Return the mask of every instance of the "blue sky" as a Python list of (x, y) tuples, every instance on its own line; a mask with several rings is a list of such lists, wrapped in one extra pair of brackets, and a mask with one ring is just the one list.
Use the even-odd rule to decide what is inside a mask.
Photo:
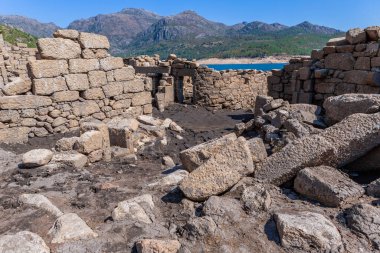
[(245, 21), (252, 21), (256, 20), (270, 23), (277, 22), (287, 25), (294, 25), (306, 20), (316, 24), (323, 25), (340, 29), (345, 30), (352, 27), (364, 27), (372, 25), (380, 25), (380, 0), (320, 0), (316, 1), (302, 0), (0, 0), (0, 15), (8, 15), (13, 14), (22, 15), (34, 18), (44, 22), (53, 22), (65, 28), (71, 21), (78, 19), (90, 17), (99, 14), (113, 13), (125, 8), (131, 7), (136, 8), (143, 8), (162, 15), (173, 15), (185, 10), (193, 10), (197, 12), (201, 15), (211, 20), (225, 23), (230, 25)]

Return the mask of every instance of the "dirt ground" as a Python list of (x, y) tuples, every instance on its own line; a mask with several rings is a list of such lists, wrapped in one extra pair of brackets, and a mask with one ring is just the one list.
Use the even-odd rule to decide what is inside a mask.
[[(257, 215), (250, 215), (242, 208), (237, 191), (232, 191), (217, 201), (215, 214), (210, 214), (211, 220), (202, 214), (203, 203), (195, 203), (184, 199), (182, 193), (175, 187), (147, 186), (168, 174), (171, 170), (162, 166), (162, 157), (169, 154), (178, 165), (179, 161), (178, 155), (180, 151), (233, 131), (235, 124), (252, 118), (252, 111), (221, 111), (213, 112), (199, 107), (188, 105), (174, 105), (162, 113), (155, 111), (154, 116), (164, 119), (169, 117), (185, 129), (185, 133), (181, 134), (183, 141), (175, 137), (179, 134), (172, 131), (167, 131), (168, 145), (163, 147), (159, 145), (148, 146), (137, 154), (137, 162), (117, 160), (107, 163), (103, 162), (92, 164), (84, 169), (78, 170), (68, 167), (42, 167), (34, 169), (21, 169), (16, 167), (21, 160), (21, 154), (35, 148), (52, 148), (61, 135), (43, 138), (34, 138), (24, 145), (0, 145), (2, 149), (16, 153), (12, 155), (4, 151), (0, 152), (0, 169), (7, 172), (0, 175), (0, 234), (17, 232), (27, 230), (36, 233), (42, 237), (53, 252), (85, 252), (108, 253), (135, 252), (134, 243), (142, 238), (167, 239), (178, 239), (183, 246), (181, 252), (223, 252), (228, 253), (243, 252), (291, 252), (282, 250), (272, 215), (273, 211), (284, 208), (309, 210), (320, 212), (334, 219), (344, 238), (344, 243), (353, 250), (347, 252), (370, 252), (365, 239), (356, 237), (339, 223), (339, 214), (345, 209), (324, 208), (302, 198), (289, 189), (274, 187), (269, 189), (272, 199), (271, 211)], [(54, 222), (55, 218), (43, 211), (19, 205), (17, 198), (21, 193), (40, 193), (44, 195), (64, 213), (77, 213), (99, 236), (90, 240), (66, 243), (61, 245), (52, 245), (48, 232)], [(127, 220), (120, 222), (112, 221), (111, 214), (118, 202), (147, 193), (153, 196), (155, 208), (151, 216), (155, 222), (151, 224), (143, 224)], [(70, 133), (65, 136), (75, 135), (78, 133)]]

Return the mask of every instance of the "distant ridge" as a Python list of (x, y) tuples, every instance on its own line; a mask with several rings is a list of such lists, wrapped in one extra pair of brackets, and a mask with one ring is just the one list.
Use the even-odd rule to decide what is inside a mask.
[[(307, 54), (314, 48), (321, 48), (329, 38), (342, 34), (339, 30), (323, 26), (316, 25), (306, 21), (294, 26), (288, 26), (278, 23), (268, 24), (260, 21), (244, 22), (231, 26), (209, 20), (190, 10), (182, 12), (176, 15), (164, 17), (147, 10), (132, 8), (126, 8), (118, 12), (109, 14), (101, 14), (93, 17), (73, 21), (67, 28), (107, 35), (111, 43), (111, 50), (113, 54), (125, 56), (140, 54), (160, 54), (164, 56), (170, 53), (175, 53), (181, 57), (198, 58), (217, 57), (221, 58), (232, 57), (253, 57), (269, 55), (288, 54), (300, 55)], [(0, 16), (0, 24), (11, 26), (38, 37), (49, 37), (59, 27), (53, 23), (41, 23), (34, 19), (20, 16)]]

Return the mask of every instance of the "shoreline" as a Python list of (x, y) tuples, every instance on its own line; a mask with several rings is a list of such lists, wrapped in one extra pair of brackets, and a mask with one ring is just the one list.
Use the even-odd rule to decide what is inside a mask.
[(230, 64), (259, 64), (284, 63), (288, 63), (290, 59), (297, 57), (304, 57), (306, 56), (301, 56), (295, 55), (297, 56), (270, 56), (266, 57), (248, 58), (224, 58), (226, 59), (218, 58), (210, 58), (197, 60), (197, 63), (202, 64), (209, 65)]

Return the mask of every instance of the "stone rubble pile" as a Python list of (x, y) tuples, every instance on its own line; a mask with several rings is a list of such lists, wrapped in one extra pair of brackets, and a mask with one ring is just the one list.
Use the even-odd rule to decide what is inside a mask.
[(141, 115), (136, 118), (114, 118), (106, 123), (99, 121), (93, 121), (83, 122), (80, 126), (80, 136), (66, 137), (59, 140), (56, 143), (54, 152), (47, 149), (38, 149), (32, 150), (24, 154), (22, 159), (24, 167), (29, 168), (41, 167), (50, 164), (65, 165), (80, 169), (92, 163), (103, 161), (108, 162), (114, 159), (133, 161), (137, 159), (135, 154), (150, 145), (153, 145), (158, 142), (162, 145), (167, 145), (166, 129), (169, 129), (179, 134), (185, 132), (180, 126), (170, 119), (163, 120), (146, 115)]
[(374, 94), (380, 93), (380, 73), (379, 69), (380, 65), (379, 40), (379, 27), (375, 26), (364, 29), (355, 28), (347, 31), (346, 36), (341, 38), (331, 39), (322, 50), (313, 50), (310, 58), (299, 58), (291, 59), (283, 70), (272, 70), (273, 75), (268, 77), (269, 95), (275, 98), (281, 98), (293, 103), (311, 103), (322, 104), (328, 97), (351, 93)]
[(44, 38), (38, 40), (38, 52), (41, 59), (29, 59), (30, 81), (20, 76), (14, 79), (1, 88), (3, 96), (0, 96), (0, 141), (5, 142), (25, 142), (28, 137), (43, 136), (54, 133), (62, 133), (78, 129), (80, 122), (93, 119), (104, 120), (118, 116), (129, 117), (152, 113), (152, 83), (150, 78), (140, 78), (136, 76), (133, 67), (125, 66), (122, 58), (109, 56), (108, 51), (110, 44), (105, 36), (69, 30), (59, 30), (54, 33), (54, 38)]

